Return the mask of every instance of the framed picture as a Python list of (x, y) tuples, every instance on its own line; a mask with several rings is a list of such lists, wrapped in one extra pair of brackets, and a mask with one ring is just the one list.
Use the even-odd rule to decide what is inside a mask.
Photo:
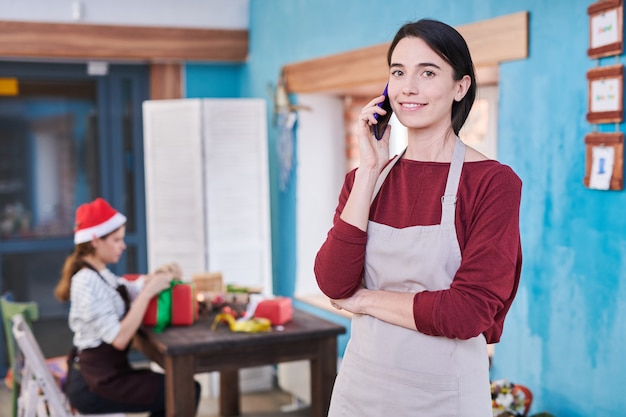
[(602, 0), (593, 4), (588, 7), (589, 22), (589, 48), (587, 53), (589, 57), (594, 58), (615, 55), (620, 55), (623, 51), (623, 4), (622, 0)]
[(624, 67), (621, 63), (617, 65), (599, 67), (592, 69), (587, 72), (588, 86), (588, 107), (587, 120), (591, 123), (597, 124), (606, 123), (620, 123), (623, 119), (623, 91)]
[(623, 190), (624, 158), (624, 134), (620, 132), (608, 133), (602, 133), (594, 132), (585, 136), (586, 158), (585, 176), (582, 183), (588, 188), (604, 190)]

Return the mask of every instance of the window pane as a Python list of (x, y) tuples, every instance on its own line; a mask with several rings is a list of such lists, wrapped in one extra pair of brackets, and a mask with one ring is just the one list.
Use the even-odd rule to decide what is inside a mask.
[(129, 245), (125, 251), (126, 263), (126, 268), (125, 270), (131, 273), (135, 273), (140, 271), (138, 262), (137, 247)]
[(134, 117), (138, 117), (133, 112), (133, 106), (132, 81), (128, 79), (124, 79), (121, 83), (121, 91), (123, 111), (122, 118), (122, 132), (123, 154), (124, 158), (123, 163), (125, 215), (128, 217), (127, 229), (127, 233), (135, 233), (137, 229), (136, 226), (136, 207), (135, 200), (136, 186), (135, 182), (134, 159), (135, 153), (133, 137), (133, 127)]
[(96, 101), (96, 87), (94, 81), (48, 81), (20, 80), (18, 95), (0, 97), (0, 240), (41, 238), (71, 236), (73, 232), (73, 214), (78, 203), (90, 200), (99, 195), (99, 171)]

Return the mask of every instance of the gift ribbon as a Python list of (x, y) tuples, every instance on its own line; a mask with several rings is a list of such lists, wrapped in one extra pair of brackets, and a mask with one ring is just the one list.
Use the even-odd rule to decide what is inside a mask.
[(171, 324), (172, 316), (172, 290), (175, 285), (182, 283), (182, 280), (172, 280), (170, 283), (170, 287), (160, 292), (157, 299), (157, 312), (156, 323), (153, 329), (154, 332), (158, 333), (162, 332), (165, 328)]
[(210, 330), (216, 330), (217, 326), (220, 322), (226, 322), (229, 326), (230, 330), (234, 332), (244, 332), (251, 333), (266, 332), (271, 330), (271, 323), (269, 319), (263, 318), (255, 318), (244, 320), (236, 320), (233, 315), (225, 312), (216, 315)]

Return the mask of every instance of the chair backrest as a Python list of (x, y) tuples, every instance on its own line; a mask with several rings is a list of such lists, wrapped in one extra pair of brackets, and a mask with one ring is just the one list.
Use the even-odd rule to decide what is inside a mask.
[(17, 396), (19, 390), (20, 378), (21, 377), (16, 359), (18, 350), (12, 332), (12, 318), (17, 314), (21, 314), (27, 323), (30, 325), (38, 319), (38, 305), (34, 302), (19, 302), (13, 301), (11, 294), (5, 294), (0, 297), (0, 310), (2, 314), (4, 330), (11, 373), (10, 382), (12, 390), (11, 395), (11, 416), (17, 417)]
[[(16, 342), (24, 356), (25, 375), (32, 375), (37, 384), (38, 388), (42, 391), (52, 415), (58, 417), (71, 417), (65, 402), (65, 398), (49, 370), (42, 352), (30, 328), (22, 314), (14, 314), (12, 321), (12, 332)], [(23, 385), (33, 382), (24, 380)]]
[(17, 314), (21, 314), (29, 326), (38, 319), (38, 306), (36, 302), (21, 302), (11, 301), (7, 295), (3, 295), (0, 299), (0, 307), (2, 314), (4, 330), (7, 343), (8, 354), (11, 368), (14, 368), (15, 352), (15, 341), (12, 335), (12, 318)]

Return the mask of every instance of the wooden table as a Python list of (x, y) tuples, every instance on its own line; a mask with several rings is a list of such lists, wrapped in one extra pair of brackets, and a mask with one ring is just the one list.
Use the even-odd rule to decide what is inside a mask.
[(296, 309), (291, 320), (281, 331), (274, 328), (269, 332), (255, 334), (231, 332), (227, 325), (221, 323), (215, 331), (211, 330), (212, 317), (204, 317), (192, 326), (170, 327), (161, 333), (154, 333), (150, 327), (141, 327), (134, 341), (134, 346), (150, 359), (156, 362), (166, 371), (166, 405), (168, 417), (193, 417), (195, 400), (193, 377), (194, 373), (220, 371), (220, 416), (240, 416), (239, 369), (291, 361), (309, 359), (311, 368), (311, 409), (313, 417), (326, 417), (337, 368), (337, 336), (346, 332), (344, 327)]

